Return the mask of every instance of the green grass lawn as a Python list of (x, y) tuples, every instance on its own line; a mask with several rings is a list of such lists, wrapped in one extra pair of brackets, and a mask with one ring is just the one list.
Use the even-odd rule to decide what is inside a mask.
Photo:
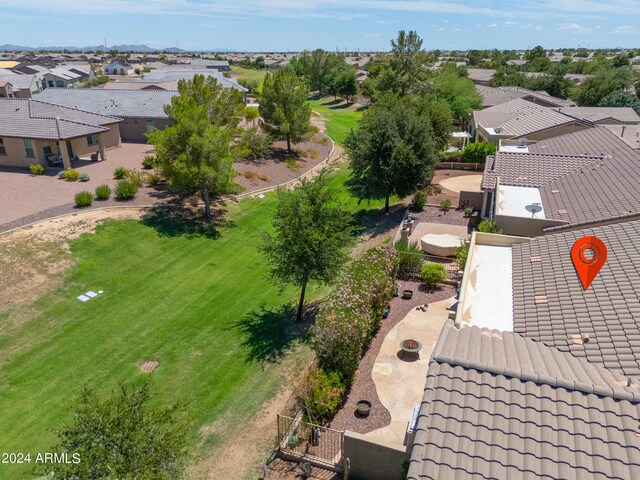
[(265, 70), (260, 70), (244, 68), (239, 66), (233, 65), (231, 67), (231, 71), (232, 77), (239, 79), (244, 78), (248, 80), (253, 80), (258, 81), (259, 85), (258, 87), (258, 91), (261, 92), (266, 72)]
[(321, 115), (324, 119), (326, 128), (325, 133), (337, 143), (343, 145), (346, 137), (350, 130), (358, 128), (358, 123), (362, 115), (362, 110), (358, 110), (355, 106), (348, 104), (337, 104), (333, 97), (323, 97), (317, 98), (313, 97), (309, 102), (313, 110)]

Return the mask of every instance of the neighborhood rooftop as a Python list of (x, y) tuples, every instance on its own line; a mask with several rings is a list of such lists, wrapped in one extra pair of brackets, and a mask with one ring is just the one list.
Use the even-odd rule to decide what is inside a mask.
[(411, 480), (462, 478), (467, 479), (535, 479), (584, 478), (604, 480), (640, 478), (640, 440), (638, 425), (640, 414), (638, 380), (632, 379), (629, 387), (627, 378), (517, 334), (473, 327), (456, 328), (448, 321), (444, 327), (431, 359), (417, 425), (417, 431), (407, 478)]

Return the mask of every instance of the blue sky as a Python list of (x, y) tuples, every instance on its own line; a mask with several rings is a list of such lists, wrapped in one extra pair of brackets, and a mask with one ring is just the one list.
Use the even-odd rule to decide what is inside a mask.
[(313, 49), (388, 50), (389, 40), (401, 29), (419, 31), (426, 49), (526, 48), (540, 44), (548, 48), (587, 46), (591, 48), (614, 47), (640, 47), (640, 0), (465, 0), (119, 0), (62, 0), (57, 2), (38, 0), (0, 0), (0, 42), (33, 46), (66, 45), (80, 46), (102, 44), (145, 44), (154, 48), (174, 46), (189, 50), (223, 49), (261, 51)]

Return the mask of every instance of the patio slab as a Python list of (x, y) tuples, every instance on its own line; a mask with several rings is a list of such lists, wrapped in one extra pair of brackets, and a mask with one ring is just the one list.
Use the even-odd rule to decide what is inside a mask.
[[(384, 340), (372, 370), (372, 376), (380, 401), (391, 415), (391, 424), (366, 434), (366, 436), (376, 440), (390, 442), (403, 447), (407, 427), (412, 415), (413, 406), (421, 402), (430, 358), (443, 326), (449, 315), (449, 309), (457, 300), (452, 298), (430, 304), (425, 312), (413, 309), (389, 332)], [(423, 345), (418, 360), (408, 355), (401, 359), (399, 355), (401, 341), (408, 338), (418, 340)]]

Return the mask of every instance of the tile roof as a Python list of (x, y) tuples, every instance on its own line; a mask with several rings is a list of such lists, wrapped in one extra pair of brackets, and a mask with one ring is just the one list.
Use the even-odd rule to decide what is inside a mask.
[(458, 329), (446, 323), (431, 359), (407, 478), (411, 480), (441, 479), (526, 479), (640, 479), (640, 437), (637, 430), (640, 413), (637, 380), (627, 387), (626, 378), (516, 334), (472, 327)]
[(568, 100), (564, 100), (547, 94), (546, 92), (537, 92), (520, 87), (511, 87), (507, 86), (499, 87), (491, 87), (480, 85), (475, 86), (478, 91), (483, 97), (485, 106), (491, 106), (505, 103), (518, 98), (524, 98), (530, 101), (541, 100), (555, 106), (569, 106), (574, 103)]
[(495, 156), (486, 157), (481, 189), (495, 189), (497, 177), (502, 185), (507, 185), (527, 187), (540, 187), (561, 177), (577, 171), (586, 166), (604, 159), (600, 156), (577, 156), (531, 153), (497, 152)]
[(611, 126), (594, 126), (596, 127), (540, 141), (534, 144), (529, 144), (528, 149), (530, 153), (550, 153), (566, 155), (601, 155), (609, 157), (613, 157), (626, 154), (629, 150), (628, 146), (622, 140), (611, 133)]
[(562, 107), (556, 109), (562, 113), (577, 118), (595, 122), (610, 118), (625, 123), (631, 123), (636, 124), (640, 123), (640, 117), (632, 108), (628, 107)]
[(37, 100), (68, 107), (92, 112), (103, 115), (112, 115), (120, 117), (155, 118), (169, 118), (164, 111), (164, 106), (170, 103), (172, 97), (177, 95), (177, 91), (152, 90), (138, 90), (132, 91), (103, 89), (99, 88), (81, 89), (59, 88), (48, 88), (35, 96)]
[(69, 108), (63, 107), (29, 99), (0, 99), (0, 137), (7, 137), (56, 140), (74, 138), (109, 131), (103, 126), (121, 121), (119, 118), (104, 116)]
[(604, 125), (604, 129), (605, 128), (623, 140), (626, 144), (630, 146), (635, 150), (640, 150), (640, 125)]
[(36, 78), (36, 74), (20, 74), (14, 73), (9, 71), (8, 73), (0, 72), (0, 81), (10, 82), (15, 88), (15, 90), (29, 89)]
[(186, 65), (188, 66), (180, 66), (163, 69), (155, 69), (150, 72), (145, 74), (142, 81), (154, 83), (193, 79), (196, 74), (214, 77), (216, 81), (226, 88), (232, 88), (244, 92), (248, 91), (245, 87), (241, 86), (236, 79), (225, 77), (223, 73), (218, 70), (195, 66)]
[[(640, 219), (615, 224), (548, 235), (534, 238), (529, 242), (512, 246), (512, 278), (514, 331), (609, 369), (623, 372), (627, 375), (640, 376), (640, 257)], [(608, 253), (606, 262), (587, 291), (583, 290), (571, 260), (570, 252), (575, 241), (586, 235), (595, 235), (605, 243)], [(546, 303), (536, 302), (535, 296), (546, 296)], [(588, 343), (574, 340), (588, 334)], [(531, 258), (540, 258), (533, 263)]]

